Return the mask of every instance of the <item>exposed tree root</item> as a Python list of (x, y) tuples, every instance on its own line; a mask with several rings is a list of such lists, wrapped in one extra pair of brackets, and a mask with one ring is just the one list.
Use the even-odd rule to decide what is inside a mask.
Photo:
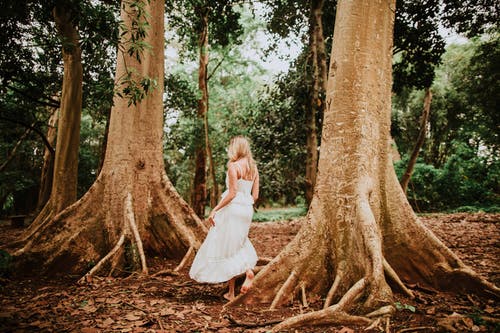
[[(113, 260), (112, 263), (111, 267), (109, 271), (108, 276), (110, 276), (110, 278), (118, 267), (120, 261), (118, 260)], [(123, 255), (124, 249), (123, 247), (120, 247), (118, 251), (120, 252), (117, 255), (116, 253), (116, 257), (120, 258)]]
[(422, 326), (418, 327), (415, 327), (402, 329), (396, 332), (399, 333), (411, 332), (425, 330), (427, 331), (428, 330), (434, 331), (436, 328), (434, 327), (426, 326)]
[[(101, 269), (103, 265), (114, 257), (116, 253), (123, 249), (126, 237), (128, 239), (137, 245), (138, 256), (140, 257), (141, 265), (143, 274), (148, 274), (148, 270), (144, 251), (141, 238), (136, 224), (133, 209), (132, 196), (129, 192), (124, 204), (126, 221), (122, 228), (122, 232), (115, 246), (88, 272), (77, 282), (81, 284), (91, 281), (92, 277)], [(117, 255), (111, 263), (110, 275), (116, 268), (120, 257)]]
[(295, 286), (295, 284), (297, 280), (297, 274), (294, 269), (290, 274), (287, 279), (281, 287), (276, 295), (273, 300), (270, 307), (271, 310), (284, 303), (290, 293), (292, 293)]
[(264, 266), (268, 264), (268, 263), (272, 261), (273, 258), (265, 257), (259, 257), (257, 262), (256, 265), (259, 266)]
[(367, 325), (371, 323), (371, 320), (365, 317), (350, 315), (342, 311), (336, 311), (329, 308), (304, 314), (289, 318), (275, 326), (273, 328), (270, 332), (277, 332), (307, 325), (309, 326), (328, 325), (336, 325), (340, 324), (347, 325), (351, 324), (360, 325)]
[(307, 308), (308, 306), (307, 298), (306, 296), (305, 283), (301, 283), (300, 288), (301, 286), (301, 290), (302, 302), (303, 307)]
[(132, 196), (130, 192), (127, 195), (125, 207), (126, 209), (126, 215), (130, 224), (130, 228), (133, 234), (139, 255), (141, 261), (142, 273), (148, 275), (148, 269), (145, 255), (141, 238), (135, 220), (132, 201)]
[(366, 278), (362, 278), (351, 287), (340, 300), (338, 303), (330, 307), (330, 308), (334, 308), (334, 310), (342, 310), (347, 309), (351, 306), (354, 301), (360, 297), (365, 287), (366, 282)]
[(337, 291), (340, 284), (340, 276), (338, 273), (335, 277), (334, 281), (329, 291), (325, 300), (324, 306), (323, 308), (325, 309), (329, 307), (331, 305), (333, 298)]
[(158, 272), (154, 273), (156, 274), (151, 275), (151, 277), (156, 277), (164, 275), (174, 276), (178, 276), (179, 274), (180, 273), (173, 271), (175, 270), (168, 269), (166, 270), (162, 270)]
[[(353, 303), (362, 295), (366, 285), (366, 279), (362, 278), (351, 287), (340, 300), (337, 304), (333, 305), (328, 308), (292, 317), (287, 319), (273, 328), (272, 332), (308, 325), (346, 324), (358, 324), (367, 325), (373, 322), (365, 316), (353, 316), (346, 313), (345, 311), (349, 309)], [(277, 294), (283, 294), (285, 289), (289, 289), (290, 282), (296, 274), (294, 270), (285, 283)]]
[(381, 318), (376, 318), (369, 326), (364, 329), (366, 330), (370, 330), (375, 328), (379, 328), (377, 329), (380, 330), (380, 326)]
[(19, 239), (14, 241), (7, 245), (8, 248), (16, 249), (22, 246), (22, 248), (17, 250), (14, 255), (19, 255), (23, 253), (27, 247), (28, 249), (30, 244), (29, 239), (38, 232), (45, 226), (46, 222), (50, 220), (53, 216), (52, 209), (52, 204), (50, 199), (44, 206), (35, 219), (28, 227), (23, 233)]
[(178, 272), (185, 268), (185, 267), (188, 263), (195, 252), (193, 251), (195, 250), (193, 246), (190, 246), (188, 250), (183, 258), (179, 264), (174, 270), (174, 272)]
[[(113, 257), (113, 255), (119, 251), (121, 247), (124, 243), (126, 231), (126, 228), (124, 228), (120, 237), (118, 241), (112, 250), (104, 257), (87, 273), (81, 278), (80, 278), (78, 282), (79, 284), (83, 284), (86, 282), (90, 282), (91, 277), (100, 270), (105, 263), (111, 258)], [(115, 267), (117, 266), (115, 265), (111, 265)]]
[(365, 315), (365, 316), (369, 318), (374, 317), (379, 317), (388, 315), (392, 315), (395, 313), (395, 309), (394, 306), (390, 305), (386, 305), (388, 306), (384, 306), (376, 310)]
[(408, 296), (413, 299), (415, 297), (412, 291), (406, 287), (397, 274), (390, 265), (384, 257), (383, 266), (384, 264), (384, 271), (387, 276), (393, 281), (394, 281), (401, 290)]
[(222, 316), (222, 317), (227, 319), (232, 325), (237, 326), (249, 328), (264, 327), (264, 326), (273, 325), (281, 322), (281, 319), (273, 320), (268, 321), (260, 323), (258, 322), (246, 322), (237, 320), (233, 318), (230, 314), (226, 313)]

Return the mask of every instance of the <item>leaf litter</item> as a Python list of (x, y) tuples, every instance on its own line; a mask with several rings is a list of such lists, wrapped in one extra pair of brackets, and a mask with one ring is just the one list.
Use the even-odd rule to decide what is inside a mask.
[[(86, 333), (103, 332), (267, 332), (273, 325), (262, 326), (303, 312), (321, 308), (322, 300), (312, 301), (306, 310), (297, 301), (290, 306), (274, 310), (268, 310), (268, 306), (237, 307), (228, 309), (223, 308), (225, 301), (222, 296), (226, 288), (224, 284), (209, 285), (192, 282), (185, 271), (177, 276), (168, 275), (160, 277), (134, 275), (126, 278), (96, 277), (87, 285), (76, 285), (75, 277), (63, 276), (56, 279), (47, 279), (43, 277), (0, 279), (0, 332), (82, 332)], [(421, 328), (420, 332), (488, 332), (498, 330), (500, 326), (500, 310), (495, 302), (472, 295), (457, 295), (440, 292), (413, 284), (412, 289), (416, 295), (415, 299), (408, 299), (399, 294), (395, 294), (398, 310), (391, 321), (392, 332), (407, 331), (412, 328)], [(473, 213), (435, 214), (421, 216), (422, 221), (468, 265), (497, 285), (500, 281), (499, 259), (500, 251), (499, 214)], [(260, 257), (274, 257), (294, 237), (300, 227), (300, 220), (254, 223), (249, 234)], [(375, 330), (364, 331), (363, 327), (332, 326), (328, 327), (304, 327), (298, 332), (379, 332)], [(174, 269), (178, 262), (161, 258), (149, 258), (151, 273)], [(0, 246), (9, 242), (19, 235), (19, 230), (1, 224)]]

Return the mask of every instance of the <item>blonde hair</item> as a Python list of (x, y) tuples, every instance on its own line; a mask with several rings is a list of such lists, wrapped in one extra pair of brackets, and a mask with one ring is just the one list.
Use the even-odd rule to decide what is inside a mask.
[(255, 160), (253, 158), (250, 148), (250, 144), (247, 138), (243, 136), (236, 136), (232, 138), (231, 137), (228, 149), (228, 153), (229, 161), (228, 163), (232, 162), (236, 162), (242, 158), (247, 158), (247, 164), (252, 178), (257, 174), (257, 168)]

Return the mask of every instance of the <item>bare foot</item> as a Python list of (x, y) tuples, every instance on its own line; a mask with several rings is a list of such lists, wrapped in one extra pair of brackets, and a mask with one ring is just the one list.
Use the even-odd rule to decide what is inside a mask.
[(228, 292), (223, 295), (223, 296), (226, 300), (231, 301), (235, 298), (234, 294), (232, 295)]
[(244, 294), (248, 292), (252, 285), (254, 277), (254, 274), (252, 270), (248, 270), (246, 274), (246, 278), (240, 290), (241, 293)]

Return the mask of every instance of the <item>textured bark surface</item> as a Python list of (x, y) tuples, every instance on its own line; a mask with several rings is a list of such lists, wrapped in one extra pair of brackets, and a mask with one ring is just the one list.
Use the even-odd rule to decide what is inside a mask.
[(432, 99), (432, 93), (430, 88), (426, 88), (425, 91), (424, 103), (423, 110), (420, 121), (420, 128), (418, 136), (413, 150), (411, 155), (406, 169), (400, 181), (400, 183), (404, 193), (406, 193), (409, 182), (421, 148), (423, 146), (427, 129), (427, 124), (430, 112), (431, 103)]
[[(147, 274), (146, 254), (181, 258), (190, 247), (197, 248), (205, 235), (206, 229), (194, 213), (177, 193), (165, 174), (162, 151), (163, 109), (162, 101), (164, 65), (164, 19), (164, 1), (154, 0), (145, 5), (150, 26), (145, 41), (152, 46), (152, 50), (142, 53), (140, 62), (126, 53), (126, 49), (120, 48), (117, 64), (116, 81), (120, 80), (128, 69), (134, 68), (138, 79), (145, 77), (155, 78), (158, 86), (136, 105), (129, 105), (129, 100), (115, 96), (110, 122), (108, 142), (103, 168), (96, 181), (82, 198), (36, 230), (32, 230), (22, 248), (16, 252), (17, 262), (21, 268), (29, 269), (35, 267), (40, 271), (82, 274), (94, 265), (93, 275), (103, 270), (116, 273), (138, 269)], [(128, 13), (134, 13), (126, 4), (122, 9), (121, 18), (128, 27), (132, 26), (133, 17)], [(127, 34), (121, 38), (129, 38)]]
[[(63, 63), (64, 67), (62, 87), (58, 120), (58, 127), (56, 137), (56, 147), (54, 156), (50, 195), (45, 204), (20, 240), (11, 246), (15, 246), (24, 243), (46, 225), (50, 220), (67, 207), (76, 201), (77, 195), (78, 157), (82, 103), (83, 69), (81, 59), (81, 49), (79, 43), (79, 34), (73, 23), (72, 11), (63, 5), (59, 5), (54, 7), (52, 12), (62, 45)], [(44, 141), (48, 150), (50, 144), (47, 137)]]
[[(54, 170), (54, 166), (55, 154), (47, 147), (45, 147), (44, 152), (43, 163), (41, 172), (41, 176), (39, 193), (37, 207), (37, 211), (40, 211), (45, 205), (50, 198), (53, 176)], [(48, 143), (54, 146), (56, 138), (57, 132), (57, 127), (59, 111), (57, 110), (53, 110), (48, 122), (48, 128), (46, 136)]]
[(318, 114), (323, 114), (324, 110), (324, 95), (326, 91), (327, 76), (326, 55), (322, 21), (324, 0), (312, 0), (311, 5), (309, 23), (309, 35), (310, 59), (312, 74), (312, 84), (310, 98), (310, 104), (306, 116), (307, 139), (306, 146), (307, 150), (305, 184), (305, 196), (308, 204), (312, 201), (317, 174), (318, 155), (318, 137), (316, 119)]
[[(324, 309), (289, 319), (275, 327), (275, 331), (303, 325), (326, 324), (344, 317), (346, 323), (367, 321), (363, 319), (390, 315), (393, 311), (393, 289), (412, 295), (406, 284), (419, 284), (441, 289), (498, 294), (498, 289), (470, 270), (423, 225), (414, 214), (399, 185), (391, 162), (390, 135), (392, 36), (395, 2), (390, 0), (373, 0), (351, 1), (345, 0), (338, 3), (327, 93), (327, 108), (325, 112), (318, 176), (313, 199), (303, 226), (297, 235), (274, 260), (256, 275), (252, 289), (246, 294), (238, 297), (232, 304), (266, 302), (275, 307), (285, 304), (304, 290), (306, 295), (325, 298)], [(353, 309), (366, 315), (359, 317), (346, 316)]]
[[(205, 128), (208, 108), (208, 94), (207, 77), (208, 55), (208, 8), (200, 9), (201, 21), (201, 29), (199, 37), (199, 59), (198, 82), (198, 86), (201, 93), (201, 97), (198, 101), (198, 119), (200, 124)], [(198, 216), (203, 218), (204, 216), (206, 201), (206, 163), (207, 157), (206, 144), (206, 140), (205, 136), (199, 135), (195, 153), (195, 172), (191, 200), (191, 205)]]
[(72, 21), (71, 11), (64, 7), (60, 7), (56, 6), (53, 11), (53, 16), (63, 44), (63, 57), (64, 69), (59, 120), (59, 124), (57, 132), (56, 151), (54, 165), (54, 171), (51, 194), (52, 208), (54, 214), (58, 213), (71, 204), (76, 201), (77, 193), (78, 161), (78, 157), (82, 103), (82, 94), (83, 72), (78, 32)]

